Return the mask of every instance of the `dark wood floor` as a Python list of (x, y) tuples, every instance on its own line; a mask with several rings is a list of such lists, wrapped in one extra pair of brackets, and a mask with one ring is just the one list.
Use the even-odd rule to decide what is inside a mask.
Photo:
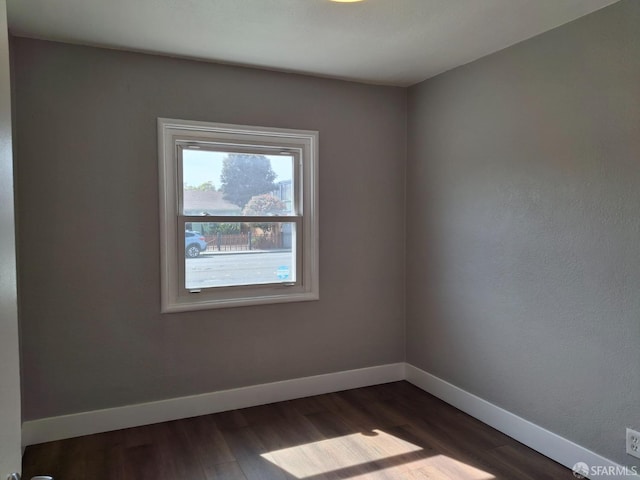
[(199, 417), (36, 445), (26, 449), (23, 461), (23, 478), (28, 479), (36, 475), (52, 475), (57, 480), (119, 480), (290, 479), (303, 478), (311, 480), (356, 478), (361, 479), (463, 480), (502, 479), (517, 480), (574, 479), (569, 470), (405, 382), (387, 384)]

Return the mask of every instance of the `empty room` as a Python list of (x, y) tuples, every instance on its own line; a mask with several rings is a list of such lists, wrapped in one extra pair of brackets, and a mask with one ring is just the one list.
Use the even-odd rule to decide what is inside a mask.
[(0, 0), (0, 380), (0, 480), (398, 479), (423, 480), (639, 479), (640, 473), (640, 0), (192, 0), (186, 1)]

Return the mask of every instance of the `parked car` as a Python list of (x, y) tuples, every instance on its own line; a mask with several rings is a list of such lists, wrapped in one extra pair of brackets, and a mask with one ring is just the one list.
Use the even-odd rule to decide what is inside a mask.
[(188, 258), (195, 258), (199, 256), (202, 251), (206, 250), (207, 246), (205, 239), (199, 232), (191, 231), (187, 230), (185, 233), (185, 256)]

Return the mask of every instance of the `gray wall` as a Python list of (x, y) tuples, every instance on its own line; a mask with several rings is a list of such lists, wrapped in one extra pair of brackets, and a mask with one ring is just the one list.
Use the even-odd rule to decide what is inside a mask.
[(407, 361), (540, 425), (616, 461), (632, 465), (634, 459), (624, 453), (625, 426), (640, 428), (640, 77), (640, 1), (626, 0), (555, 30), (410, 88), (409, 93), (407, 196)]
[[(17, 116), (21, 317), (25, 420), (395, 362), (404, 360), (404, 178), (406, 135), (406, 90), (360, 84), (23, 39), (14, 39)], [(316, 130), (320, 131), (320, 301), (314, 302), (160, 315), (158, 189), (156, 117), (161, 117)]]

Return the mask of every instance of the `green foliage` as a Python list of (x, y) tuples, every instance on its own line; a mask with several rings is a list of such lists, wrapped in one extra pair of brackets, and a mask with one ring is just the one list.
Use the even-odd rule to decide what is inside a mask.
[(237, 234), (241, 233), (241, 224), (237, 223), (216, 223), (214, 230), (212, 233), (217, 234), (219, 233), (223, 235)]
[(274, 181), (277, 176), (271, 167), (270, 160), (262, 155), (230, 153), (223, 161), (223, 166), (221, 176), (221, 185), (220, 190), (223, 194), (225, 199), (234, 204), (244, 208), (252, 197), (274, 191), (276, 188)]
[(203, 233), (210, 236), (219, 234), (224, 235), (237, 234), (241, 233), (241, 223), (208, 223), (203, 226)]
[(212, 181), (208, 181), (198, 186), (194, 186), (186, 185), (185, 183), (184, 190), (199, 191), (216, 191), (216, 190), (215, 186)]
[(286, 204), (274, 196), (267, 193), (268, 194), (257, 195), (252, 197), (245, 206), (242, 213), (247, 216), (258, 216), (282, 213), (286, 208)]

